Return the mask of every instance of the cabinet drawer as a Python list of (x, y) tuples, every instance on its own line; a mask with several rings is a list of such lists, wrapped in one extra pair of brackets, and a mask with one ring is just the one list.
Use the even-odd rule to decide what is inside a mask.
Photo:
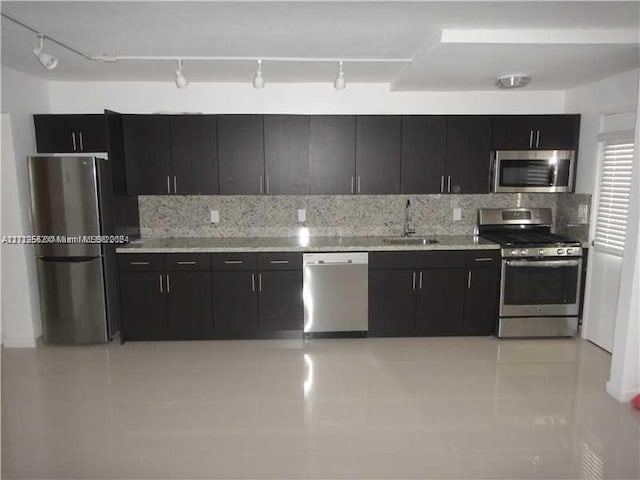
[(461, 268), (465, 267), (466, 263), (464, 252), (454, 251), (430, 251), (426, 252), (373, 252), (369, 254), (369, 269), (412, 269), (435, 268)]
[(164, 254), (119, 254), (118, 259), (119, 271), (153, 271), (162, 270), (164, 267)]
[(165, 269), (171, 271), (209, 271), (211, 267), (211, 259), (209, 254), (205, 253), (188, 253), (184, 254), (169, 254), (165, 255)]
[(482, 250), (478, 251), (471, 251), (467, 252), (467, 266), (474, 268), (486, 268), (495, 267), (499, 264), (500, 252), (499, 250)]
[(302, 269), (302, 254), (297, 252), (269, 252), (258, 254), (258, 270), (298, 270)]
[(219, 271), (230, 271), (235, 270), (237, 271), (256, 270), (256, 254), (252, 253), (244, 253), (225, 253), (213, 254), (211, 255), (212, 263), (212, 269)]

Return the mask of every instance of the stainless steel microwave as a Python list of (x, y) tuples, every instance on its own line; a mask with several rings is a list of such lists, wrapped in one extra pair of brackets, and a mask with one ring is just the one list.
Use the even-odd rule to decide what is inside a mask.
[(575, 152), (571, 150), (500, 150), (494, 152), (492, 168), (492, 192), (531, 192), (546, 193), (569, 192), (573, 191), (575, 161)]

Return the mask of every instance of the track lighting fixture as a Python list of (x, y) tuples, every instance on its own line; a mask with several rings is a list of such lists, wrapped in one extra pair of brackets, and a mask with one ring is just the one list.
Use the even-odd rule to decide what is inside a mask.
[(338, 72), (338, 74), (334, 81), (334, 88), (337, 90), (341, 90), (345, 88), (346, 87), (346, 83), (344, 75), (343, 66), (343, 62), (341, 59), (338, 63), (339, 67)]
[(182, 70), (182, 60), (176, 60), (178, 65), (178, 68), (175, 72), (175, 81), (177, 88), (182, 89), (187, 87), (189, 83), (185, 76), (183, 75)]
[(530, 83), (531, 77), (525, 74), (511, 74), (498, 77), (495, 84), (497, 88), (504, 89), (509, 89), (520, 88), (524, 87)]
[(254, 88), (259, 89), (263, 88), (265, 84), (265, 81), (262, 72), (262, 59), (258, 59), (257, 62), (257, 69), (255, 75), (253, 79), (253, 84)]
[(58, 59), (54, 56), (50, 54), (43, 52), (44, 39), (44, 35), (38, 34), (39, 43), (38, 47), (33, 48), (33, 54), (36, 56), (43, 67), (49, 70), (55, 69), (58, 63)]

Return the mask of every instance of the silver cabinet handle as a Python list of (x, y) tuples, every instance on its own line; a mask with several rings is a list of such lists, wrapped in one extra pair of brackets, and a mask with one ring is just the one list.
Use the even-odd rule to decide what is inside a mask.
[(263, 188), (263, 177), (261, 174), (259, 177), (259, 190), (260, 194), (264, 193)]
[(166, 276), (166, 283), (167, 293), (170, 293), (170, 277), (168, 273)]
[(258, 274), (258, 286), (259, 292), (262, 292), (262, 287), (261, 274)]
[(445, 176), (443, 175), (441, 175), (440, 189), (440, 193), (444, 193), (444, 185), (445, 179), (444, 181)]
[(159, 289), (160, 293), (163, 293), (163, 282), (162, 275), (159, 275), (159, 284), (160, 288)]
[(224, 263), (227, 264), (241, 264), (244, 262), (241, 260), (225, 260)]
[(494, 259), (490, 257), (479, 257), (481, 258), (476, 258), (473, 260), (479, 262), (484, 261), (490, 261)]
[(467, 288), (470, 289), (471, 287), (472, 276), (472, 272), (470, 269), (468, 272)]
[(287, 260), (273, 260), (268, 263), (272, 264), (287, 264), (290, 262)]
[(447, 187), (448, 194), (449, 193), (451, 193), (451, 188), (452, 176), (448, 176)]
[(537, 130), (536, 139), (536, 148), (539, 148), (540, 138), (540, 130)]
[(255, 292), (255, 274), (253, 273), (252, 272), (251, 276), (252, 292)]
[(360, 193), (361, 191), (361, 177), (359, 176), (357, 176), (357, 193)]
[(422, 290), (423, 286), (423, 273), (424, 272), (420, 271), (419, 276), (419, 289)]
[(354, 191), (354, 176), (351, 176), (351, 192), (353, 195)]
[(532, 148), (533, 146), (533, 130), (530, 130), (530, 137), (529, 148)]
[(167, 175), (167, 193), (171, 194), (170, 183), (170, 177), (171, 176)]
[(75, 132), (72, 132), (72, 133), (73, 151), (77, 151), (76, 136)]
[(265, 177), (265, 188), (266, 194), (268, 194), (270, 193), (269, 182), (269, 177), (267, 174)]
[(177, 194), (177, 180), (175, 175), (174, 174), (173, 179), (174, 193)]
[(412, 290), (415, 290), (416, 288), (416, 272), (412, 272)]
[(193, 261), (178, 261), (177, 264), (180, 265), (196, 265), (197, 262)]
[(79, 141), (80, 151), (84, 151), (83, 140), (83, 136), (82, 132), (79, 132)]
[(151, 263), (147, 261), (132, 261), (131, 260), (130, 265), (148, 265)]

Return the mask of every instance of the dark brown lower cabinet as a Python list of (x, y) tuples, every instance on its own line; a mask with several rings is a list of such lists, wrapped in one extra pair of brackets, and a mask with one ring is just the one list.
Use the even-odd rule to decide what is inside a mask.
[(499, 290), (499, 272), (497, 268), (473, 268), (468, 271), (467, 283), (468, 287), (466, 292), (464, 308), (464, 327), (466, 332), (471, 335), (489, 335), (493, 333), (496, 321)]
[(171, 271), (166, 274), (168, 307), (167, 311), (169, 335), (170, 339), (185, 340), (193, 340), (209, 338), (213, 336), (212, 300), (211, 295), (211, 272), (183, 271)]
[(254, 272), (244, 271), (226, 271), (224, 272), (214, 272), (213, 279), (214, 327), (215, 336), (226, 337), (250, 338), (256, 335), (258, 330), (258, 321), (256, 276)]
[(289, 330), (303, 330), (303, 316), (304, 318), (302, 292), (302, 271), (264, 271), (258, 273), (259, 279), (258, 309), (259, 313), (259, 329), (263, 332), (273, 332)]
[(369, 270), (369, 326), (368, 335), (377, 337), (392, 336), (413, 336), (415, 332), (415, 292), (413, 288), (414, 272), (407, 270)]
[(162, 281), (164, 285), (164, 275), (159, 272), (124, 272), (120, 274), (121, 290), (122, 332), (126, 340), (163, 340), (168, 338), (167, 307), (167, 298), (161, 286)]
[(429, 269), (418, 272), (418, 285), (416, 299), (416, 331), (417, 335), (432, 336), (461, 335), (466, 333), (463, 322), (466, 281), (466, 270), (454, 268), (452, 269)]

